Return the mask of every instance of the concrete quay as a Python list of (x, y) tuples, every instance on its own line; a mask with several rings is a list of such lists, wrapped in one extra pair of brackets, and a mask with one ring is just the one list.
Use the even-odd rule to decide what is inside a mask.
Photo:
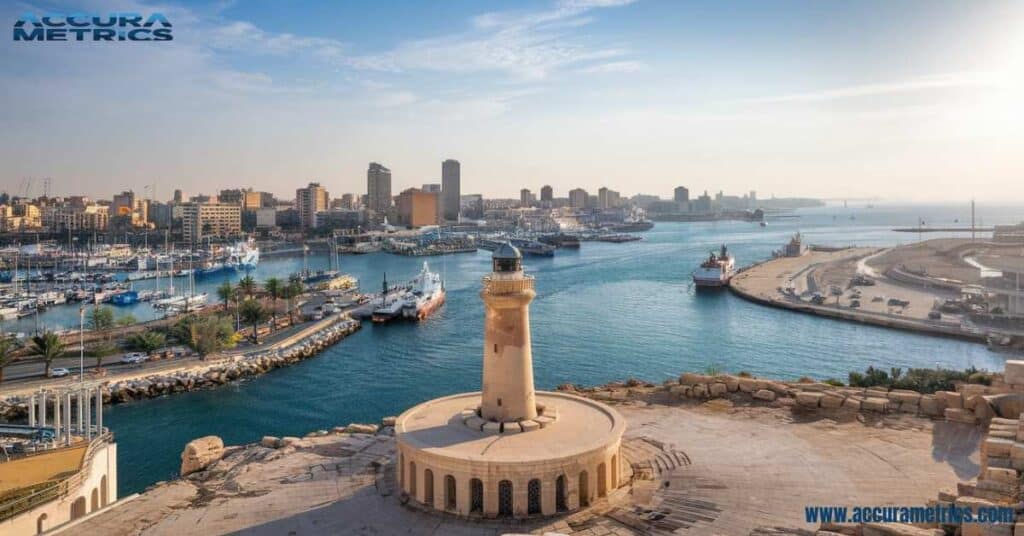
[[(936, 299), (953, 297), (948, 291), (937, 288), (927, 289), (892, 281), (873, 270), (868, 261), (891, 250), (874, 248), (847, 248), (834, 251), (812, 251), (800, 257), (780, 257), (751, 266), (733, 277), (728, 288), (737, 296), (758, 304), (836, 319), (981, 342), (986, 340), (985, 334), (962, 329), (958, 315), (946, 315), (940, 320), (929, 319), (928, 315)], [(858, 308), (851, 307), (852, 299), (848, 296), (847, 283), (856, 274), (872, 276), (876, 285), (859, 287), (863, 294)], [(910, 303), (905, 307), (890, 307), (886, 301), (890, 298), (900, 298)], [(815, 304), (807, 301), (814, 292), (825, 296), (825, 303)], [(828, 289), (832, 285), (841, 287), (845, 296), (836, 297), (829, 294)]]

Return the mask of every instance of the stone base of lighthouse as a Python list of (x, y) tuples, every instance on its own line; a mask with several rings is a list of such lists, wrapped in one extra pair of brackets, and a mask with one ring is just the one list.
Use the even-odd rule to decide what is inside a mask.
[(563, 393), (537, 391), (536, 398), (541, 416), (526, 423), (489, 423), (479, 419), (480, 392), (459, 394), (432, 400), (411, 408), (398, 417), (395, 428), (398, 450), (396, 477), (400, 488), (409, 498), (429, 508), (461, 516), (500, 517), (523, 517), (551, 515), (575, 511), (593, 504), (626, 482), (619, 449), (626, 422), (616, 410), (602, 403)]

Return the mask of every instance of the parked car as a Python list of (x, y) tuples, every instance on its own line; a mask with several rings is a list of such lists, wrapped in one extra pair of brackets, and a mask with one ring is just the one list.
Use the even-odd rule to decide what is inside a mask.
[(128, 353), (121, 357), (120, 362), (126, 364), (139, 364), (143, 363), (149, 359), (149, 357), (147, 354), (140, 352), (132, 352)]
[(51, 377), (64, 377), (70, 375), (71, 371), (69, 369), (62, 367), (58, 367), (51, 370)]

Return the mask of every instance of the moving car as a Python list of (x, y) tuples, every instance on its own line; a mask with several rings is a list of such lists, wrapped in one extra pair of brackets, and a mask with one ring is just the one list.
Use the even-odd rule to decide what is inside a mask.
[(51, 370), (51, 377), (63, 377), (67, 376), (71, 373), (69, 369), (62, 367), (58, 367)]
[(148, 360), (149, 356), (147, 354), (140, 352), (132, 352), (126, 354), (120, 359), (121, 363), (128, 364), (139, 364), (144, 362)]

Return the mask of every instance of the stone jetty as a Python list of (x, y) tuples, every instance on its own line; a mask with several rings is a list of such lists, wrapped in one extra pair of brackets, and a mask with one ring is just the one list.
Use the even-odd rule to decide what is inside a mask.
[[(171, 372), (162, 372), (130, 379), (107, 381), (101, 387), (104, 403), (118, 403), (216, 387), (236, 380), (258, 376), (275, 369), (290, 365), (314, 356), (358, 330), (362, 324), (356, 319), (343, 319), (312, 334), (290, 341), (278, 348), (250, 354), (209, 359), (191, 367)], [(16, 395), (0, 401), (0, 421), (16, 421), (27, 417), (27, 396)]]

